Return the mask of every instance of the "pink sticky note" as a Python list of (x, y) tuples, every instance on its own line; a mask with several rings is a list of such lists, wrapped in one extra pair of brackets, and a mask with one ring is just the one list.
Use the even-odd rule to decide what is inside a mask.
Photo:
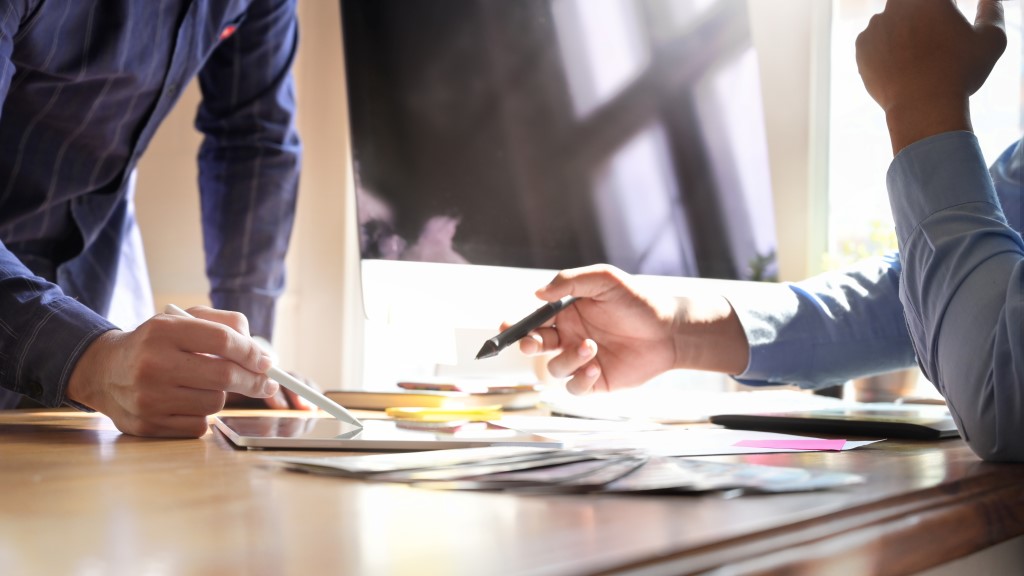
[(803, 450), (820, 451), (841, 451), (845, 445), (846, 440), (840, 439), (803, 439), (797, 440), (775, 439), (764, 439), (762, 440), (743, 440), (735, 443), (734, 445), (740, 447), (771, 449)]

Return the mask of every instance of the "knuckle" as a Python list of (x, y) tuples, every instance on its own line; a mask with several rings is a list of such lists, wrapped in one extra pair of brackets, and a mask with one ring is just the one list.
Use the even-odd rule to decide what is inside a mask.
[(137, 435), (136, 431), (137, 427), (136, 417), (131, 414), (125, 414), (112, 419), (116, 428), (122, 433), (132, 435)]
[(258, 366), (263, 354), (262, 350), (254, 343), (252, 343), (248, 350), (246, 355), (247, 357), (248, 366)]
[(156, 316), (138, 327), (134, 332), (135, 337), (143, 347), (150, 345), (154, 340), (158, 339), (160, 334), (173, 324), (174, 320), (168, 316)]
[(216, 362), (211, 370), (211, 376), (218, 385), (224, 389), (230, 389), (235, 382), (236, 378), (236, 371), (228, 361), (220, 360)]
[(188, 421), (182, 425), (181, 431), (184, 436), (192, 438), (198, 438), (203, 436), (208, 430), (208, 424), (205, 417), (189, 418)]
[(144, 418), (137, 418), (132, 428), (135, 430), (134, 434), (139, 436), (148, 437), (160, 436), (163, 432), (162, 428), (152, 421)]
[(211, 337), (212, 343), (220, 352), (227, 350), (230, 346), (233, 340), (233, 334), (231, 333), (231, 329), (226, 326), (217, 326), (214, 331)]
[(244, 334), (249, 334), (249, 324), (246, 316), (239, 312), (231, 311), (228, 315), (232, 324), (236, 329), (238, 331)]
[[(246, 373), (242, 373), (239, 378), (238, 383), (238, 387), (245, 395), (256, 398), (264, 397), (268, 397), (273, 394), (267, 394), (266, 390), (270, 379), (262, 375), (253, 375)], [(283, 387), (279, 389), (283, 390)]]
[(143, 393), (141, 387), (144, 383), (153, 382), (164, 373), (160, 360), (146, 351), (143, 351), (136, 359), (130, 370), (131, 377), (136, 384), (133, 388), (135, 395), (135, 400), (139, 399), (139, 395)]
[(140, 391), (134, 395), (134, 403), (136, 408), (140, 414), (147, 415), (156, 414), (162, 406), (162, 402), (157, 399), (155, 395), (146, 393)]
[(211, 395), (211, 398), (206, 408), (206, 414), (214, 414), (223, 410), (225, 406), (227, 398), (227, 394), (224, 392), (218, 392)]

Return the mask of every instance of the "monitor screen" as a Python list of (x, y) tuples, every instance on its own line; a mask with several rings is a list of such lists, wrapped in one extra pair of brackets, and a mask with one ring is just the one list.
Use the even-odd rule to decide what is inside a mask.
[(605, 262), (634, 274), (731, 279), (770, 279), (775, 273), (776, 239), (758, 68), (750, 31), (746, 0), (458, 0), (342, 0), (343, 34), (362, 259), (555, 270)]

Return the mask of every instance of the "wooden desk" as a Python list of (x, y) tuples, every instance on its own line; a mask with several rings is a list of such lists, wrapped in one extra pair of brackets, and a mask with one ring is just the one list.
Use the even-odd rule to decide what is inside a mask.
[(907, 574), (946, 562), (1024, 533), (1024, 466), (982, 464), (960, 440), (939, 443), (889, 442), (845, 453), (778, 454), (743, 457), (746, 461), (775, 465), (818, 467), (866, 474), (867, 485), (823, 492), (724, 499), (720, 496), (523, 496), (432, 491), (284, 472), (266, 466), (260, 457), (270, 453), (237, 451), (214, 431), (199, 440), (160, 441), (121, 436), (104, 417), (65, 411), (0, 412), (0, 490), (3, 496), (0, 530), (0, 569), (5, 574), (499, 574), (690, 573), (725, 567), (731, 574)]

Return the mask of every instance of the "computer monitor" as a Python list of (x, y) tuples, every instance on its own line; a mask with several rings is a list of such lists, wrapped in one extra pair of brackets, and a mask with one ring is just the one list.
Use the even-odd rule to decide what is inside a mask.
[(428, 323), (434, 327), (490, 329), (539, 305), (531, 293), (561, 269), (603, 262), (613, 264), (652, 285), (683, 278), (769, 280), (776, 274), (776, 233), (759, 73), (746, 0), (341, 0), (347, 93), (359, 221), (363, 302), (370, 321)]

